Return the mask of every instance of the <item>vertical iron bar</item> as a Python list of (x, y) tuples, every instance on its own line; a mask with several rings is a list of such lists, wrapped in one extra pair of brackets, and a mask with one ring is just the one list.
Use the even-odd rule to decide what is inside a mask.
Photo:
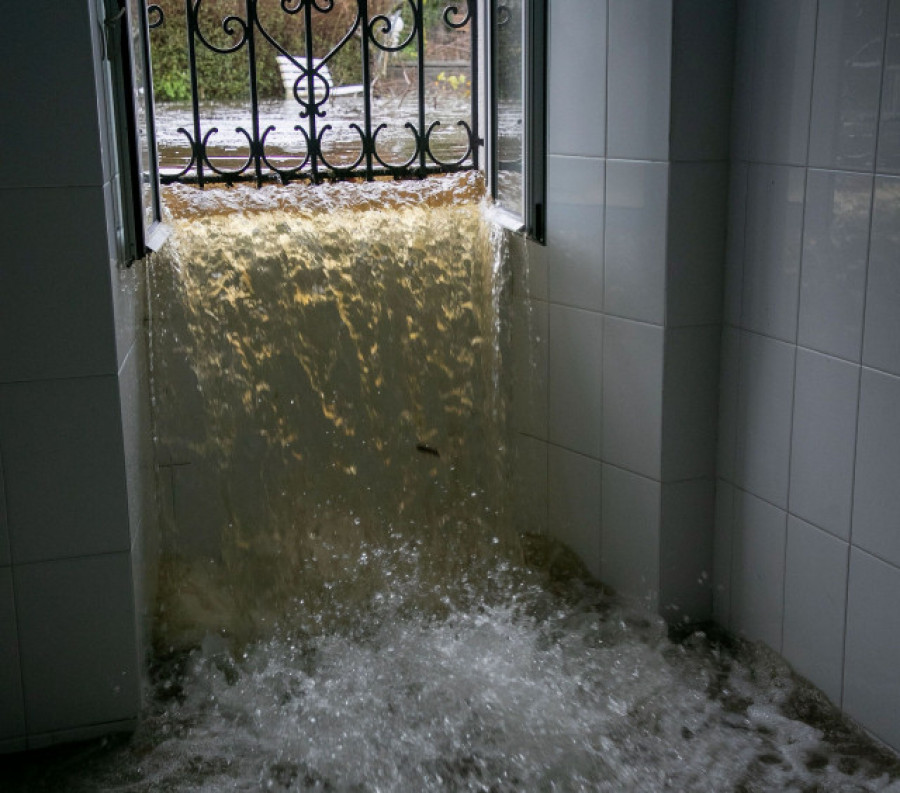
[(188, 46), (190, 82), (191, 82), (191, 98), (194, 134), (194, 147), (196, 154), (196, 161), (198, 184), (202, 189), (204, 184), (203, 167), (205, 152), (202, 143), (199, 112), (199, 94), (196, 59), (195, 44), (194, 40), (197, 23), (195, 16), (194, 0), (185, 0), (186, 11)]
[(362, 25), (362, 69), (364, 112), (364, 143), (366, 175), (366, 181), (373, 181), (373, 159), (374, 143), (372, 139), (371, 76), (369, 42), (369, 21), (367, 0), (358, 0), (358, 8)]
[(423, 178), (426, 174), (425, 105), (425, 71), (424, 67), (425, 49), (423, 0), (417, 0), (415, 8), (417, 31), (418, 59), (418, 114), (420, 142), (419, 160), (420, 168), (419, 176)]
[(479, 149), (480, 139), (479, 122), (478, 85), (480, 80), (478, 50), (478, 17), (477, 0), (467, 0), (470, 23), (470, 57), (471, 109), (471, 140), (473, 169), (478, 170), (479, 166)]
[(307, 68), (307, 79), (308, 93), (307, 98), (309, 110), (308, 117), (309, 122), (308, 127), (310, 138), (310, 163), (313, 183), (319, 183), (318, 172), (319, 145), (316, 133), (316, 116), (318, 108), (315, 97), (315, 83), (313, 67), (312, 7), (314, 0), (306, 0), (304, 6), (306, 58)]
[(253, 158), (256, 177), (257, 187), (261, 187), (262, 183), (261, 160), (261, 148), (259, 126), (259, 106), (255, 41), (254, 31), (257, 23), (256, 6), (256, 0), (246, 0), (247, 37), (252, 125), (252, 132), (251, 153)]

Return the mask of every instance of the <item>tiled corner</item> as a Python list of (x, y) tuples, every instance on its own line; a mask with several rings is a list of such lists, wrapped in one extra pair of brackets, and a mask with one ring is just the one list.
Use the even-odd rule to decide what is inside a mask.
[(718, 396), (718, 424), (716, 462), (717, 476), (733, 484), (736, 480), (736, 466), (737, 452), (739, 387), (742, 331), (726, 326), (722, 331), (719, 368), (720, 374)]
[(548, 177), (547, 192), (547, 230), (548, 284), (549, 300), (587, 309), (598, 310), (602, 309), (604, 266), (604, 195), (605, 161), (597, 158), (550, 156), (547, 162)]
[(547, 144), (549, 153), (603, 157), (606, 151), (606, 68), (605, 57), (599, 56), (606, 49), (607, 0), (575, 0), (563, 6), (551, 6), (550, 11), (548, 54), (548, 83)]
[(664, 483), (662, 489), (660, 539), (659, 547), (660, 613), (671, 623), (697, 624), (709, 620), (712, 612), (716, 489), (714, 479), (697, 479), (687, 481)]
[(865, 299), (872, 176), (809, 169), (807, 179), (799, 311), (798, 344), (853, 361), (860, 361)]
[(2, 446), (11, 550), (14, 564), (58, 558), (127, 550), (130, 544), (122, 430), (117, 377), (110, 376), (74, 379), (27, 382), (0, 386), (0, 442)]
[(876, 132), (880, 95), (887, 0), (873, 0), (861, 4), (853, 0), (819, 0), (810, 129), (809, 162), (812, 167), (849, 169), (871, 172), (874, 168)]
[(605, 317), (603, 353), (602, 460), (654, 479), (661, 479), (664, 339), (664, 329), (658, 326), (609, 317)]
[(751, 159), (750, 145), (751, 139), (752, 96), (754, 63), (756, 44), (758, 9), (758, 3), (744, 2), (736, 2), (737, 17), (736, 24), (733, 93), (731, 108), (731, 128), (730, 154), (733, 164), (739, 161), (747, 161)]
[[(893, 108), (895, 85), (894, 80), (885, 78), (882, 84), (881, 109), (879, 123), (876, 172), (881, 173), (900, 174), (900, 117), (894, 112), (884, 112), (888, 108)], [(900, 2), (896, 0), (889, 0), (889, 10), (884, 71), (885, 75), (894, 75), (900, 66)]]
[(549, 438), (553, 443), (595, 458), (600, 457), (603, 353), (603, 316), (598, 313), (551, 304), (549, 314)]
[(25, 732), (24, 702), (23, 697), (19, 656), (19, 644), (15, 610), (15, 604), (11, 568), (0, 568), (0, 742), (24, 736)]
[(791, 342), (796, 341), (804, 198), (805, 168), (753, 164), (749, 166), (742, 286), (742, 327)]
[(896, 310), (900, 302), (900, 189), (900, 177), (876, 177), (868, 271), (867, 296), (865, 307), (865, 331), (862, 363), (900, 375), (900, 311)]
[(749, 166), (739, 161), (732, 161), (729, 174), (728, 210), (724, 276), (724, 297), (723, 318), (725, 325), (740, 326), (742, 311), (745, 231), (747, 208), (747, 194)]
[(607, 155), (612, 158), (663, 160), (669, 157), (669, 127), (672, 33), (672, 0), (609, 0), (607, 84)]
[(784, 572), (787, 513), (744, 491), (736, 491), (734, 505), (733, 565), (732, 578), (732, 629), (740, 635), (751, 640), (760, 640), (776, 651), (781, 651), (782, 639)]
[(859, 366), (800, 348), (797, 352), (795, 390), (792, 433), (789, 500), (791, 513), (844, 539), (849, 539), (853, 482), (853, 467), (857, 419)]
[(900, 666), (900, 601), (900, 570), (854, 548), (851, 552), (848, 597), (843, 706), (846, 711), (896, 750), (900, 750), (900, 686), (896, 680)]
[(727, 629), (732, 630), (731, 610), (733, 564), (734, 506), (736, 489), (730, 484), (720, 479), (716, 483), (715, 524), (713, 544), (712, 595), (712, 617), (720, 625)]
[(19, 621), (19, 630), (26, 711), (29, 733), (42, 733), (134, 718), (139, 705), (133, 592), (129, 554), (123, 553), (17, 566), (14, 573)]
[(548, 444), (544, 441), (518, 433), (513, 440), (514, 463), (513, 478), (513, 508), (516, 532), (520, 533), (527, 532), (541, 534), (546, 534), (548, 530)]
[(849, 557), (849, 545), (792, 516), (788, 520), (785, 580), (784, 629), (783, 654), (796, 670), (824, 692), (833, 703), (840, 705), (842, 687), (845, 604)]
[(749, 116), (748, 144), (751, 159), (761, 162), (797, 165), (806, 165), (807, 158), (817, 9), (816, 0), (800, 0), (787, 4), (779, 0), (758, 0), (755, 39), (756, 45), (753, 50), (751, 112)]
[(667, 327), (720, 323), (722, 314), (722, 294), (727, 218), (728, 168), (725, 163), (671, 163), (669, 169), (669, 203), (665, 313)]
[[(102, 185), (105, 179), (98, 114), (97, 77), (93, 55), (98, 26), (93, 3), (69, 3), (57, 9), (36, 2), (21, 7), (9, 22), (9, 39), (0, 53), (0, 71), (4, 76), (0, 89), (0, 102), (5, 108), (15, 107), (15, 135), (0, 137), (0, 158), (4, 163), (0, 187)], [(62, 67), (64, 71), (65, 90), (54, 90), (60, 80)], [(65, 145), (61, 145), (60, 124), (65, 128)]]
[(795, 350), (795, 346), (751, 333), (743, 332), (741, 341), (740, 382), (737, 423), (736, 484), (783, 509), (787, 509)]
[(674, 5), (672, 49), (671, 156), (673, 160), (693, 161), (706, 160), (727, 160), (729, 151), (728, 115), (731, 104), (734, 55), (734, 33), (736, 3), (717, 0), (682, 0)]
[(519, 431), (543, 439), (547, 439), (548, 415), (548, 378), (549, 308), (547, 303), (536, 300), (522, 299), (515, 301), (512, 308), (513, 320), (511, 328), (513, 357), (510, 405), (513, 426)]
[(854, 493), (852, 539), (854, 544), (900, 567), (900, 441), (900, 378), (863, 368), (861, 379)]
[(665, 321), (666, 257), (669, 164), (656, 162), (626, 162), (609, 160), (607, 164), (603, 308), (605, 312), (621, 317), (660, 324)]
[(592, 575), (599, 576), (601, 571), (600, 564), (601, 541), (600, 524), (601, 494), (601, 466), (599, 462), (550, 444), (548, 461), (549, 503), (548, 533), (552, 538), (562, 541), (577, 553)]
[(659, 482), (604, 464), (602, 468), (602, 552), (601, 579), (623, 596), (638, 602), (649, 611), (654, 612), (660, 607), (659, 592), (661, 486)]
[(662, 436), (662, 481), (672, 481), (714, 476), (716, 467), (717, 393), (719, 377), (720, 329), (717, 324), (684, 328), (666, 329), (665, 336)]
[(16, 243), (5, 251), (0, 276), (0, 383), (20, 380), (115, 373), (117, 366), (103, 191), (101, 187), (64, 188), (0, 189), (0, 236)]

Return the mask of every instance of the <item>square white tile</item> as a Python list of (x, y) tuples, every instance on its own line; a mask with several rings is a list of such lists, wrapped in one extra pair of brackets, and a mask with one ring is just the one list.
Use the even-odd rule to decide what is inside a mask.
[(605, 160), (596, 158), (549, 156), (547, 163), (548, 173), (547, 196), (547, 246), (543, 254), (547, 264), (548, 294), (551, 301), (594, 310), (602, 309), (604, 266), (604, 226)]
[(807, 160), (817, 7), (816, 0), (800, 0), (787, 4), (780, 0), (760, 0), (755, 3), (757, 16), (754, 34), (751, 109), (748, 134), (750, 158), (758, 162), (798, 165), (805, 165)]
[(669, 167), (669, 193), (665, 323), (670, 327), (721, 323), (722, 315), (722, 294), (727, 216), (728, 184), (728, 166), (723, 163), (673, 163)]
[(852, 540), (854, 544), (900, 567), (900, 440), (900, 378), (863, 368), (861, 380), (852, 524)]
[(715, 481), (710, 478), (668, 483), (662, 484), (662, 498), (659, 561), (660, 589), (660, 613), (669, 623), (696, 624), (709, 620), (712, 614), (714, 547), (716, 512)]
[(900, 174), (900, 119), (893, 110), (895, 106), (895, 94), (896, 88), (893, 76), (900, 67), (900, 0), (889, 0), (889, 14), (887, 28), (887, 38), (884, 69), (885, 75), (882, 84), (881, 109), (879, 124), (876, 169), (876, 173)]
[(896, 750), (900, 751), (900, 686), (897, 679), (900, 666), (900, 599), (900, 570), (854, 548), (851, 552), (845, 661), (843, 707), (848, 714)]
[(6, 249), (0, 274), (0, 383), (20, 380), (116, 373), (117, 365), (104, 199), (102, 187), (76, 188), (0, 189), (0, 236), (15, 243)]
[(671, 156), (673, 160), (693, 161), (706, 160), (727, 160), (729, 152), (729, 118), (731, 107), (734, 55), (733, 46), (736, 3), (713, 0), (682, 0), (674, 5), (672, 48)]
[(607, 87), (607, 155), (612, 158), (663, 160), (669, 157), (669, 127), (672, 31), (672, 0), (609, 0)]
[(665, 333), (665, 348), (662, 435), (662, 481), (686, 480), (701, 477), (712, 478), (716, 472), (717, 393), (719, 378), (720, 330), (718, 325), (701, 326), (667, 329)]
[(867, 295), (865, 307), (865, 331), (863, 347), (863, 363), (878, 368), (900, 375), (900, 312), (897, 307), (900, 303), (900, 236), (896, 233), (900, 225), (900, 178), (888, 177), (876, 177), (868, 268)]
[(744, 491), (736, 491), (734, 505), (733, 567), (732, 576), (732, 629), (739, 635), (754, 641), (758, 639), (780, 653), (782, 646), (783, 598), (786, 526), (787, 513)]
[(796, 670), (824, 692), (833, 703), (840, 706), (842, 686), (845, 606), (849, 556), (849, 545), (796, 518), (789, 516), (785, 576), (784, 635), (783, 654)]
[(595, 458), (600, 456), (601, 429), (603, 350), (603, 314), (552, 304), (549, 311), (549, 438), (553, 443)]
[(548, 357), (549, 335), (549, 305), (542, 301), (527, 299), (514, 300), (512, 308), (512, 364), (510, 394), (512, 423), (518, 431), (543, 439), (547, 439), (548, 415)]
[(718, 404), (717, 418), (718, 422), (716, 461), (717, 476), (733, 484), (736, 480), (739, 386), (741, 346), (741, 330), (725, 326), (722, 332), (720, 350)]
[(547, 262), (550, 257), (547, 248), (517, 233), (507, 231), (503, 238), (511, 274), (511, 293), (515, 299), (529, 298), (547, 300), (549, 294)]
[(550, 444), (549, 449), (548, 477), (549, 485), (548, 500), (549, 508), (548, 533), (550, 537), (562, 541), (575, 552), (594, 576), (600, 576), (601, 532), (600, 527), (601, 493), (601, 464), (597, 461)]
[(731, 610), (734, 524), (734, 504), (736, 488), (719, 478), (716, 483), (715, 523), (713, 543), (712, 596), (712, 619), (727, 630), (732, 630)]
[(14, 576), (18, 611), (22, 671), (29, 733), (38, 733), (68, 729), (137, 717), (139, 705), (139, 688), (133, 591), (129, 553), (123, 553), (16, 566)]
[(638, 603), (650, 612), (656, 612), (661, 604), (659, 598), (661, 487), (659, 482), (604, 464), (603, 468), (602, 539), (601, 580), (623, 596)]
[(669, 167), (666, 163), (648, 162), (626, 162), (609, 160), (607, 164), (607, 182), (603, 303), (603, 311), (617, 316), (660, 324), (665, 321), (667, 230)]
[(795, 346), (743, 331), (741, 341), (741, 355), (737, 425), (736, 484), (783, 509), (787, 509), (795, 350)]
[(549, 9), (547, 146), (549, 153), (603, 157), (606, 152), (606, 88), (607, 0), (572, 0), (564, 5), (552, 4)]
[(728, 215), (725, 258), (723, 322), (736, 327), (741, 324), (742, 308), (745, 229), (747, 215), (747, 195), (749, 166), (739, 161), (732, 161), (729, 172), (729, 188), (727, 206)]
[(872, 176), (809, 169), (807, 179), (799, 311), (798, 344), (857, 362), (861, 355), (872, 184)]
[(859, 383), (859, 366), (798, 347), (797, 355), (791, 453), (789, 506), (791, 513), (846, 540), (849, 536), (850, 526)]
[(127, 550), (130, 546), (124, 450), (117, 377), (104, 377), (28, 382), (0, 386), (0, 443), (2, 447), (12, 559), (16, 564), (58, 558)]
[(602, 435), (602, 460), (654, 479), (661, 479), (664, 334), (662, 327), (606, 316), (604, 327)]
[(25, 736), (24, 701), (23, 697), (19, 656), (19, 643), (15, 611), (14, 593), (11, 568), (0, 568), (0, 741)]
[(887, 0), (872, 0), (863, 4), (852, 0), (819, 0), (813, 83), (809, 162), (812, 167), (873, 171), (874, 166), (876, 131), (880, 96)]
[(792, 342), (796, 341), (804, 200), (805, 168), (752, 164), (748, 172), (747, 213), (744, 244), (741, 323), (744, 328)]

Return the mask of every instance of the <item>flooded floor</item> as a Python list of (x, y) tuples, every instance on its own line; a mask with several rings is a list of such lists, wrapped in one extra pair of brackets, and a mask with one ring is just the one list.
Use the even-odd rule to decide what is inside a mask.
[[(900, 762), (856, 730), (773, 655), (754, 646), (730, 646), (700, 632), (671, 642), (661, 621), (625, 608), (583, 577), (565, 551), (532, 538), (524, 566), (481, 566), (474, 577), (437, 590), (410, 576), (355, 609), (344, 610), (331, 628), (318, 633), (301, 612), (285, 618), (269, 638), (237, 650), (209, 636), (202, 647), (157, 660), (147, 716), (135, 735), (35, 755), (3, 767), (3, 791), (131, 792), (196, 791), (472, 792), (555, 791), (900, 791)], [(379, 561), (388, 568), (409, 565), (409, 549)]]

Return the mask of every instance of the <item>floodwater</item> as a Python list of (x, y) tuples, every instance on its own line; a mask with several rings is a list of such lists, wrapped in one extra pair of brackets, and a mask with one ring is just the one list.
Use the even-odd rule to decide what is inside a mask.
[(865, 736), (767, 650), (698, 631), (673, 641), (663, 621), (622, 603), (588, 576), (569, 550), (545, 538), (520, 535), (508, 504), (519, 496), (507, 428), (506, 260), (502, 240), (483, 220), (482, 185), (472, 174), (414, 184), (333, 185), (320, 189), (171, 189), (166, 197), (175, 231), (168, 248), (151, 263), (152, 366), (155, 440), (163, 504), (159, 594), (145, 718), (135, 734), (4, 760), (0, 780), (3, 792), (331, 791), (335, 793), (512, 793), (586, 791), (836, 791), (900, 791), (900, 761)]

